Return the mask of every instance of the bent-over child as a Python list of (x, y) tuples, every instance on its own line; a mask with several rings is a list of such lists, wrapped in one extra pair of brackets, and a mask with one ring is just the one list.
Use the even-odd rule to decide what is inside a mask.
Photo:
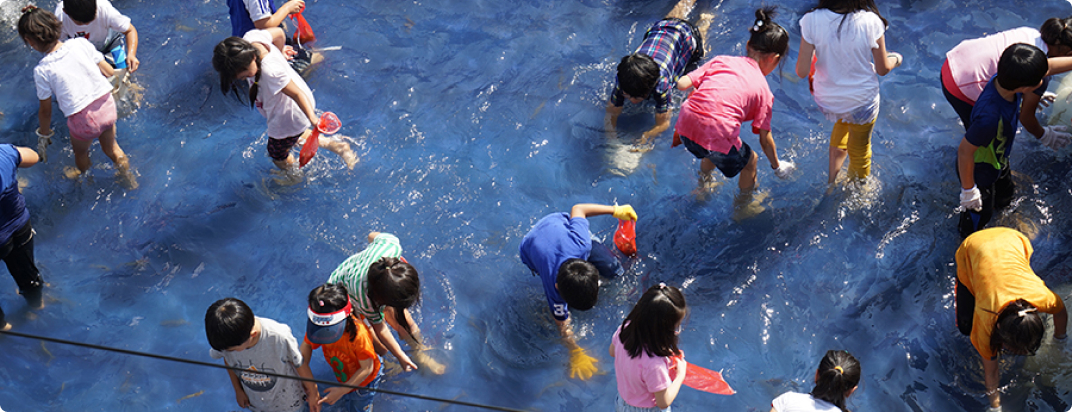
[[(335, 410), (353, 412), (368, 412), (372, 410), (373, 398), (381, 380), (381, 361), (374, 348), (371, 331), (365, 323), (357, 319), (347, 290), (344, 285), (330, 283), (314, 288), (309, 295), (308, 318), (306, 334), (300, 350), (307, 367), (314, 349), (322, 349), (324, 357), (333, 370), (338, 382), (352, 387), (341, 386), (328, 388), (319, 403), (337, 406)], [(374, 390), (353, 389), (352, 386), (358, 386)]]
[[(131, 74), (138, 70), (141, 61), (137, 58), (138, 40), (138, 33), (130, 18), (117, 11), (108, 0), (63, 0), (58, 3), (55, 14), (62, 24), (62, 39), (71, 39), (79, 37), (86, 38), (99, 51), (104, 54), (110, 65), (117, 69), (127, 69)], [(123, 43), (121, 39), (125, 39), (125, 48)]]
[(771, 412), (849, 412), (845, 402), (856, 390), (861, 377), (861, 367), (859, 361), (847, 351), (841, 350), (828, 350), (816, 370), (814, 379), (815, 385), (810, 393), (805, 394), (793, 392), (784, 393), (773, 400)]

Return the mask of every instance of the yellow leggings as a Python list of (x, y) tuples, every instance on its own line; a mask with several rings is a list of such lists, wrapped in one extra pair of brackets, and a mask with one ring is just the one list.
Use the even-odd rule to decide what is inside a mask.
[(875, 121), (860, 125), (843, 122), (839, 120), (835, 124), (831, 134), (830, 146), (847, 151), (849, 159), (849, 177), (855, 179), (864, 178), (870, 175), (872, 154), (871, 145), (871, 136)]

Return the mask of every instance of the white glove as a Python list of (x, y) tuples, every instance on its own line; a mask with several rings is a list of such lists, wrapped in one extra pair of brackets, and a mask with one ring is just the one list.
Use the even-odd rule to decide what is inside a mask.
[(47, 148), (51, 143), (51, 138), (55, 135), (55, 130), (52, 130), (50, 134), (44, 135), (40, 133), (39, 129), (35, 129), (35, 133), (38, 137), (38, 141), (37, 150), (39, 158), (41, 162), (47, 162)]
[(1037, 110), (1041, 111), (1043, 107), (1048, 107), (1054, 102), (1057, 97), (1055, 93), (1046, 91), (1041, 97), (1040, 100), (1040, 106)]
[(981, 197), (981, 193), (977, 187), (978, 186), (974, 186), (970, 189), (962, 189), (960, 196), (960, 209), (965, 211), (968, 210), (980, 211), (982, 207)]
[(989, 406), (987, 409), (987, 412), (1002, 412), (1002, 408), (1000, 406), (996, 407)]
[(779, 161), (779, 166), (774, 172), (777, 177), (781, 179), (787, 179), (790, 175), (796, 168), (794, 163), (790, 161)]
[(1072, 134), (1066, 133), (1067, 127), (1062, 125), (1056, 126), (1046, 126), (1044, 129), (1045, 131), (1043, 135), (1040, 139), (1041, 143), (1051, 149), (1056, 150), (1060, 149), (1068, 145), (1072, 139)]

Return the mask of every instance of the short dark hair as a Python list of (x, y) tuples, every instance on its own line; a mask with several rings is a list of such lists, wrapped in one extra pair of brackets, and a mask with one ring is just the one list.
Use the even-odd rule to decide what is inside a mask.
[(253, 311), (242, 301), (236, 298), (231, 297), (215, 301), (208, 309), (205, 316), (205, 323), (206, 335), (210, 345), (214, 350), (223, 351), (241, 345), (249, 339), (255, 323)]
[(63, 0), (63, 12), (76, 21), (82, 23), (87, 23), (95, 21), (97, 9), (96, 0)]
[(836, 406), (843, 411), (848, 412), (845, 402), (847, 393), (858, 385), (861, 375), (861, 366), (858, 360), (848, 352), (843, 350), (829, 350), (822, 359), (817, 369), (816, 384), (810, 394), (815, 398), (824, 400)]
[(24, 8), (17, 24), (17, 30), (20, 37), (24, 42), (28, 39), (32, 40), (42, 47), (46, 47), (58, 41), (62, 27), (58, 19), (49, 11), (31, 5)]
[(397, 257), (383, 257), (371, 265), (368, 270), (368, 297), (374, 304), (389, 306), (395, 309), (395, 320), (413, 337), (411, 327), (405, 318), (404, 310), (412, 306), (418, 302), (420, 297), (420, 285), (419, 274), (413, 266)]
[(560, 265), (556, 279), (559, 294), (570, 307), (583, 311), (589, 310), (597, 303), (599, 286), (599, 273), (597, 268), (592, 264), (582, 259), (573, 258), (567, 260)]
[(996, 320), (991, 334), (990, 345), (992, 351), (996, 352), (1003, 349), (1013, 355), (1032, 355), (1039, 349), (1045, 330), (1045, 324), (1034, 306), (1021, 298), (1007, 305), (999, 314)]
[[(309, 308), (314, 312), (321, 314), (329, 314), (343, 309), (350, 302), (349, 292), (343, 284), (336, 284), (328, 283), (312, 289), (308, 296)], [(349, 340), (352, 341), (356, 338), (357, 330), (353, 314), (346, 319), (345, 331), (349, 336)]]
[(747, 45), (753, 50), (763, 53), (785, 56), (789, 47), (789, 37), (785, 29), (772, 20), (776, 13), (776, 7), (772, 6), (768, 6), (755, 10), (755, 20), (749, 30), (751, 35)]
[(617, 67), (617, 77), (619, 88), (624, 92), (630, 96), (638, 98), (646, 98), (654, 91), (660, 76), (660, 68), (653, 58), (647, 55), (639, 53), (635, 53), (623, 57)]
[(619, 339), (631, 358), (635, 358), (646, 352), (651, 357), (665, 357), (679, 355), (678, 340), (676, 329), (687, 314), (688, 308), (684, 296), (678, 288), (659, 283), (647, 290), (622, 323)]
[(1017, 43), (1006, 48), (999, 59), (997, 77), (998, 85), (1007, 90), (1012, 90), (1027, 86), (1035, 86), (1039, 84), (1048, 72), (1048, 63), (1046, 55), (1035, 46), (1022, 43)]

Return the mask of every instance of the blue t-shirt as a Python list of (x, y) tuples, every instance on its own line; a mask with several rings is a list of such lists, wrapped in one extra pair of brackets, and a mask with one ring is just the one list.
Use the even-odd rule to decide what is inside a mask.
[[(248, 9), (244, 0), (227, 0), (232, 28), (232, 36), (240, 37), (249, 31), (256, 28), (252, 20)], [(262, 8), (261, 12), (275, 13), (276, 9), (272, 0), (255, 0), (256, 7)]]
[(25, 207), (25, 199), (19, 190), (16, 177), (18, 166), (21, 161), (21, 155), (13, 145), (3, 143), (0, 147), (0, 187), (4, 188), (0, 196), (0, 244), (8, 241), (14, 232), (24, 226), (29, 221), (29, 213)]
[(569, 213), (553, 213), (542, 218), (523, 239), (519, 248), (521, 261), (540, 276), (550, 309), (555, 319), (562, 321), (569, 319), (568, 306), (557, 291), (555, 285), (559, 268), (567, 260), (575, 258), (588, 259), (591, 248), (591, 235), (587, 218), (570, 218)]
[(965, 140), (978, 147), (974, 156), (975, 165), (974, 178), (978, 187), (988, 187), (996, 181), (1002, 170), (1008, 168), (1009, 160), (1018, 126), (1019, 111), (1022, 95), (1017, 93), (1012, 101), (1005, 100), (996, 89), (996, 75), (986, 85), (973, 108), (971, 116), (971, 124), (965, 135)]

